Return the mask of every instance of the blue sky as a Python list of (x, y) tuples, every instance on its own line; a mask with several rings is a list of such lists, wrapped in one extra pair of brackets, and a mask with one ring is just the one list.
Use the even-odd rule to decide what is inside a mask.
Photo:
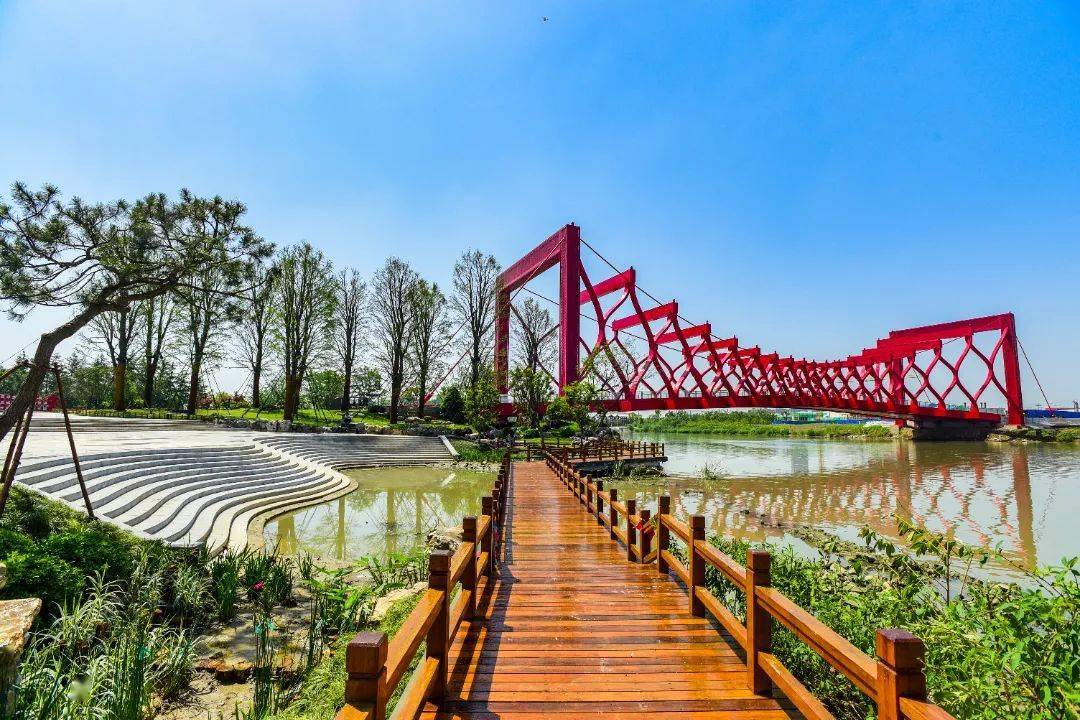
[[(482, 248), (508, 263), (571, 219), (582, 226), (584, 237), (618, 263), (637, 266), (641, 284), (662, 298), (677, 297), (685, 315), (752, 344), (821, 359), (846, 355), (894, 328), (1013, 310), (1024, 343), (1054, 403), (1080, 398), (1080, 242), (1080, 3), (454, 3), (112, 3), (26, 3), (0, 0), (0, 181), (51, 182), (91, 200), (189, 188), (243, 199), (259, 232), (278, 244), (308, 239), (337, 261), (370, 272), (390, 251), (407, 259), (429, 278), (445, 282), (454, 259), (467, 245)], [(3, 346), (16, 350), (53, 318), (39, 315), (18, 326), (0, 319)], [(1029, 385), (1027, 403), (1041, 401)]]

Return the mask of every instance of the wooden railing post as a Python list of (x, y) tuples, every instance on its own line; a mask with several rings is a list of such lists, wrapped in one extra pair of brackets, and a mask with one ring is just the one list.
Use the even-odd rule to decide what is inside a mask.
[(462, 591), (470, 593), (464, 613), (464, 617), (471, 620), (475, 617), (477, 604), (476, 592), (478, 575), (477, 570), (477, 518), (473, 516), (467, 516), (463, 518), (462, 531), (462, 538), (464, 543), (472, 543), (473, 548), (462, 576)]
[(761, 695), (768, 694), (772, 688), (772, 682), (759, 661), (759, 653), (771, 651), (772, 618), (758, 599), (757, 588), (771, 586), (771, 556), (767, 551), (749, 550), (747, 557), (746, 582), (746, 624), (747, 632), (746, 657), (749, 689), (756, 694)]
[(615, 507), (615, 504), (618, 499), (618, 488), (612, 487), (609, 493), (609, 523), (610, 537), (613, 541), (617, 539), (616, 529), (618, 525), (618, 513)]
[(657, 524), (657, 563), (658, 573), (662, 575), (667, 575), (670, 570), (666, 561), (662, 556), (663, 551), (669, 549), (670, 540), (669, 537), (669, 530), (664, 523), (664, 516), (670, 514), (670, 496), (665, 495), (660, 497), (658, 501)]
[(450, 599), (449, 576), (451, 553), (446, 550), (434, 550), (429, 557), (429, 588), (443, 591), (442, 602), (426, 638), (426, 657), (439, 659), (439, 667), (431, 685), (430, 698), (441, 699), (447, 687), (449, 659), (449, 617)]
[(586, 472), (583, 476), (583, 482), (585, 486), (586, 496), (586, 500), (585, 504), (587, 512), (591, 512), (594, 506), (593, 488), (590, 482), (590, 477)]
[(651, 529), (650, 525), (651, 513), (648, 509), (642, 509), (639, 514), (641, 524), (641, 528), (638, 535), (639, 539), (639, 549), (640, 561), (642, 564), (646, 563), (646, 558), (651, 549)]
[(488, 557), (488, 563), (486, 567), (480, 569), (481, 574), (490, 578), (492, 575), (491, 571), (494, 527), (493, 504), (493, 498), (490, 496), (485, 496), (481, 498), (482, 514), (488, 517), (489, 523), (489, 528), (481, 542), (481, 551), (487, 553)]
[(632, 519), (636, 512), (636, 499), (627, 499), (625, 503), (626, 509), (626, 535), (627, 557), (628, 561), (635, 562), (634, 550), (636, 545), (636, 532), (635, 525)]
[(371, 720), (385, 720), (387, 699), (386, 676), (386, 665), (388, 644), (386, 635), (381, 632), (360, 632), (348, 644), (346, 652), (346, 667), (347, 677), (345, 689), (345, 700), (347, 704), (358, 706), (372, 705)]
[(704, 606), (697, 596), (697, 588), (705, 585), (705, 579), (706, 561), (700, 555), (696, 547), (697, 540), (705, 541), (705, 519), (703, 515), (695, 515), (690, 518), (690, 538), (687, 549), (689, 577), (690, 583), (688, 588), (690, 613), (695, 616), (704, 617), (706, 613)]
[(883, 629), (876, 632), (877, 671), (876, 684), (879, 720), (900, 720), (904, 717), (900, 707), (900, 699), (904, 697), (925, 700), (927, 695), (924, 667), (925, 648), (921, 639), (906, 631), (897, 629)]
[(596, 492), (595, 509), (595, 514), (598, 524), (603, 525), (602, 519), (604, 511), (602, 493), (604, 486), (603, 481), (599, 479), (595, 481)]

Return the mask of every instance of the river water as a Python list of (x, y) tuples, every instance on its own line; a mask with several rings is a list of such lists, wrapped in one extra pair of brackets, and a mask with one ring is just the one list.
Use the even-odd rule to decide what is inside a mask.
[[(859, 528), (866, 526), (896, 540), (898, 517), (904, 517), (933, 530), (954, 533), (960, 540), (985, 547), (1000, 547), (1017, 569), (1058, 562), (1064, 556), (1080, 555), (1080, 448), (1048, 445), (1011, 445), (983, 443), (928, 443), (782, 439), (737, 439), (721, 436), (634, 434), (633, 438), (666, 443), (666, 477), (622, 480), (618, 485), (621, 497), (636, 497), (640, 506), (655, 510), (658, 495), (671, 495), (674, 512), (683, 517), (703, 513), (709, 532), (791, 544), (808, 551), (795, 532), (799, 526), (815, 526), (855, 541)], [(361, 556), (408, 550), (423, 543), (432, 528), (460, 525), (462, 516), (480, 514), (479, 498), (491, 491), (493, 474), (432, 467), (351, 470), (361, 487), (343, 498), (288, 514), (267, 524), (265, 542), (288, 554), (306, 552), (327, 560), (354, 561)]]
[(359, 482), (358, 489), (338, 499), (283, 515), (268, 523), (264, 532), (265, 544), (287, 555), (306, 553), (327, 561), (354, 561), (364, 556), (407, 551), (424, 543), (430, 531), (438, 528), (459, 526), (463, 517), (480, 514), (480, 498), (492, 490), (495, 474), (435, 467), (403, 467), (352, 470), (345, 473)]
[(799, 439), (741, 439), (704, 435), (628, 433), (631, 438), (666, 443), (668, 477), (619, 481), (620, 497), (636, 496), (640, 506), (655, 510), (658, 495), (671, 495), (674, 512), (681, 516), (704, 514), (708, 532), (802, 545), (793, 532), (800, 524), (818, 527), (852, 540), (864, 525), (896, 540), (898, 516), (936, 531), (953, 533), (959, 540), (984, 547), (999, 547), (1018, 569), (1059, 562), (1062, 557), (1080, 555), (1080, 451), (1074, 446), (949, 443), (871, 442)]

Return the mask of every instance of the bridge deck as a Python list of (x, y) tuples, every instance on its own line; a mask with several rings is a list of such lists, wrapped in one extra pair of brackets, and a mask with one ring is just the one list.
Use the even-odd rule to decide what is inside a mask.
[(506, 555), (501, 571), (481, 598), (482, 620), (464, 624), (450, 653), (450, 681), (446, 698), (437, 705), (429, 703), (422, 716), (427, 719), (593, 717), (646, 713), (655, 718), (728, 718), (732, 720), (772, 720), (800, 717), (786, 702), (756, 696), (746, 688), (746, 667), (737, 644), (708, 620), (690, 615), (686, 594), (670, 579), (657, 574), (656, 566), (633, 564), (542, 462), (516, 463), (507, 522)]

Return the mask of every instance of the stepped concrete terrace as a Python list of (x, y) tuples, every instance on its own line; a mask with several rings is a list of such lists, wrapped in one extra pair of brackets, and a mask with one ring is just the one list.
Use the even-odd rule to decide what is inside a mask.
[[(351, 468), (432, 464), (454, 459), (450, 445), (439, 437), (269, 433), (221, 428), (203, 422), (80, 417), (74, 415), (72, 422), (84, 480), (96, 515), (142, 537), (181, 547), (207, 546), (213, 553), (228, 548), (239, 550), (259, 539), (248, 529), (289, 510), (331, 500), (356, 488), (356, 482), (339, 471)], [(60, 415), (35, 415), (15, 482), (83, 512), (85, 508)]]

